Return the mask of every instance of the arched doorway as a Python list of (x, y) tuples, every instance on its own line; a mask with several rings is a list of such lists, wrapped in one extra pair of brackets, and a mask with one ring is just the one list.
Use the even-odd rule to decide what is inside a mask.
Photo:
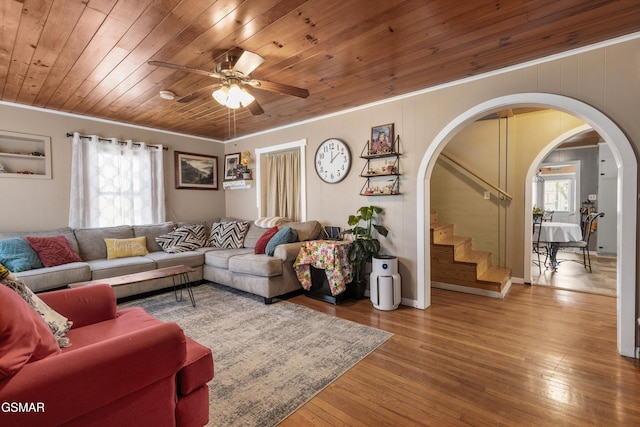
[[(486, 114), (501, 109), (517, 107), (535, 107), (555, 109), (576, 116), (593, 128), (610, 144), (618, 169), (618, 205), (617, 268), (618, 272), (617, 283), (617, 333), (618, 351), (624, 356), (635, 357), (636, 269), (636, 254), (635, 239), (622, 239), (622, 233), (635, 236), (637, 211), (636, 202), (637, 178), (637, 159), (629, 141), (615, 123), (600, 111), (580, 101), (559, 95), (540, 93), (522, 93), (497, 98), (480, 104), (468, 110), (457, 117), (438, 133), (432, 143), (428, 146), (420, 165), (417, 178), (417, 251), (418, 255), (417, 278), (417, 304), (421, 309), (430, 306), (430, 255), (428, 227), (430, 200), (427, 193), (430, 186), (430, 179), (437, 157), (445, 146), (462, 128)], [(527, 269), (528, 257), (524, 257), (524, 268)], [(525, 237), (525, 247), (527, 251), (530, 246), (530, 237), (528, 247)]]
[[(550, 142), (541, 150), (531, 164), (526, 176), (527, 182), (531, 182), (537, 170), (538, 166), (547, 155), (555, 148), (563, 142), (574, 136), (592, 129), (590, 125), (586, 124), (567, 131)], [(530, 185), (525, 185), (525, 205), (524, 212), (531, 212), (533, 207), (532, 204), (532, 190)], [(531, 279), (532, 275), (531, 270), (531, 262), (524, 264), (524, 275), (525, 283), (531, 283)], [(531, 229), (532, 225), (532, 219), (528, 215), (525, 220), (525, 229)], [(531, 247), (531, 234), (525, 234), (525, 245), (528, 244), (527, 248)]]

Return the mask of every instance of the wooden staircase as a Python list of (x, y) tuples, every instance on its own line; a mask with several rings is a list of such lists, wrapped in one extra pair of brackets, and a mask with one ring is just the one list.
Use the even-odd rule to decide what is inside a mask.
[(490, 252), (472, 250), (472, 238), (454, 236), (454, 224), (442, 224), (438, 222), (436, 211), (431, 211), (430, 215), (431, 255), (431, 278), (433, 287), (499, 298), (504, 298), (511, 285), (511, 268), (493, 266)]

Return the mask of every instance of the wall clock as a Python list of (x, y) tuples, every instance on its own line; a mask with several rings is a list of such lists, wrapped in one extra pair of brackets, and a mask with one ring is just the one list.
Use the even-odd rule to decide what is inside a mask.
[(321, 143), (315, 155), (315, 168), (318, 175), (322, 180), (328, 183), (337, 183), (343, 180), (349, 172), (352, 160), (350, 151), (348, 146), (344, 141), (334, 138), (330, 138)]

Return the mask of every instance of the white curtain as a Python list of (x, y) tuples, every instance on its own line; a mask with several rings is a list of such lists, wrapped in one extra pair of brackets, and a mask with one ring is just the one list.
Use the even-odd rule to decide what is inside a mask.
[(267, 195), (266, 198), (266, 216), (281, 216), (289, 218), (295, 221), (300, 220), (301, 214), (301, 197), (300, 156), (298, 150), (270, 154), (266, 156), (266, 177), (265, 186)]
[(106, 140), (94, 135), (82, 138), (78, 132), (73, 134), (72, 147), (72, 169), (69, 226), (75, 228), (159, 223), (165, 221), (163, 162), (163, 151), (162, 146), (149, 147), (143, 143), (128, 141), (124, 144), (119, 143), (117, 139), (113, 138)]

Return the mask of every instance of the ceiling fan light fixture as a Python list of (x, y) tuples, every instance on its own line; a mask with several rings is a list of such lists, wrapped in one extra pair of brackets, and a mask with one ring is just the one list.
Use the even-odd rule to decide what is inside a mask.
[(222, 105), (226, 105), (227, 100), (228, 98), (229, 88), (225, 85), (223, 86), (212, 93), (212, 97), (219, 103)]
[(219, 104), (230, 109), (237, 109), (241, 107), (248, 107), (249, 112), (255, 116), (263, 114), (264, 110), (251, 92), (255, 89), (302, 98), (308, 98), (309, 90), (280, 83), (256, 80), (251, 77), (252, 72), (263, 63), (266, 59), (255, 53), (237, 47), (228, 50), (223, 60), (216, 57), (217, 63), (213, 72), (203, 69), (192, 68), (188, 66), (159, 61), (147, 61), (150, 66), (161, 67), (193, 73), (213, 78), (219, 81), (218, 89), (212, 92), (210, 88), (216, 85), (209, 85), (179, 99), (178, 102), (183, 103), (189, 102), (199, 98), (201, 94), (210, 93)]
[(236, 83), (232, 83), (229, 85), (224, 85), (212, 93), (213, 98), (222, 105), (234, 109), (240, 108), (241, 105), (245, 107), (252, 103), (255, 99), (252, 95), (242, 88)]
[(232, 109), (236, 109), (240, 108), (240, 103), (239, 99), (232, 99), (230, 96), (226, 104), (227, 107)]
[(227, 103), (226, 105), (231, 108), (240, 108), (240, 102), (242, 101), (244, 92), (236, 83), (232, 83), (229, 88)]
[(243, 107), (246, 107), (254, 101), (256, 99), (251, 94), (244, 89), (242, 89), (243, 96), (242, 94), (242, 96), (241, 101), (240, 101)]

